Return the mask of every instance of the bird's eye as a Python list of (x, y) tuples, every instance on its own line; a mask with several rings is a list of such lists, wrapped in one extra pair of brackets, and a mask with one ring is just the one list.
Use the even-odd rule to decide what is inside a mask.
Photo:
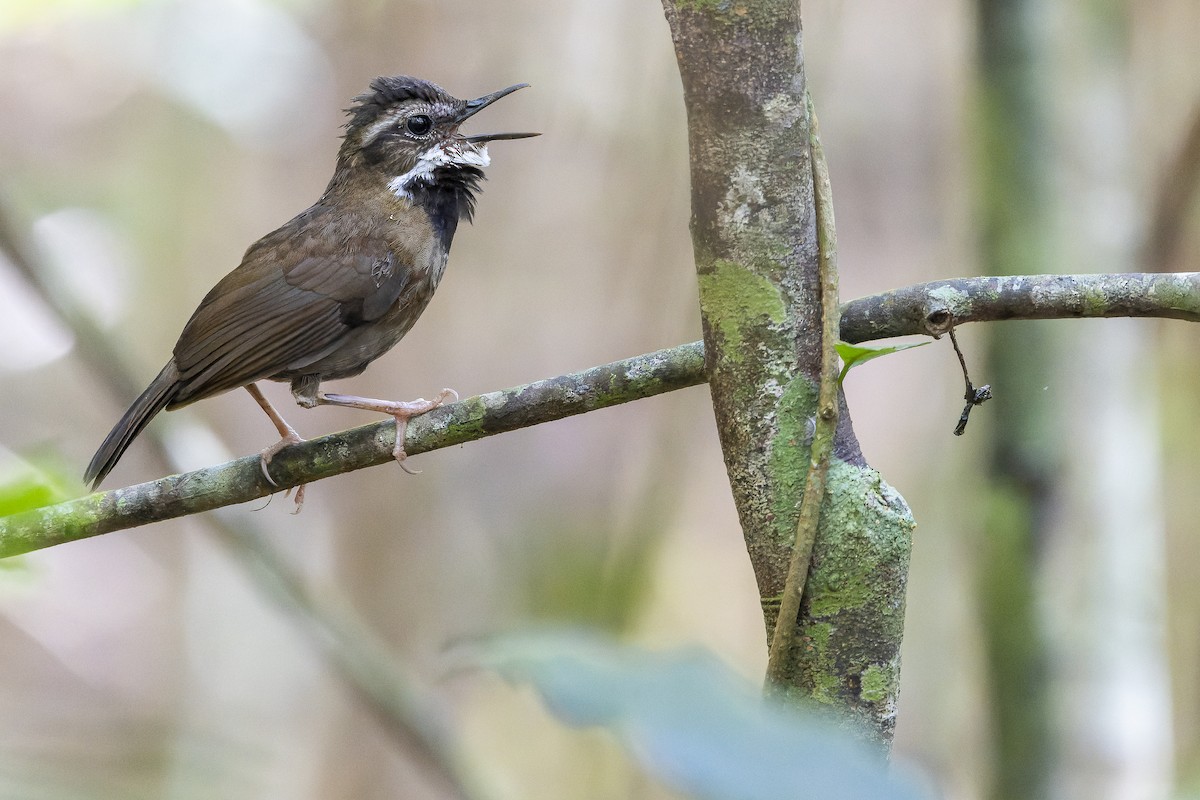
[(429, 133), (433, 126), (433, 120), (428, 115), (420, 114), (408, 118), (406, 125), (408, 132), (416, 136), (423, 136)]

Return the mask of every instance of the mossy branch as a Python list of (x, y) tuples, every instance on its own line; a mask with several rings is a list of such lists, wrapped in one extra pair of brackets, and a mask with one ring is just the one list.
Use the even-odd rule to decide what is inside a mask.
[(1046, 274), (948, 279), (919, 284), (852, 301), (842, 306), (841, 338), (852, 343), (916, 334), (941, 335), (952, 325), (988, 321), (1080, 318), (1153, 317), (1200, 321), (1200, 273), (1185, 273), (1130, 273), (1063, 275)]
[[(854, 343), (901, 335), (940, 333), (950, 320), (957, 325), (973, 321), (1099, 317), (1158, 317), (1200, 322), (1200, 273), (1019, 276), (946, 280), (912, 286), (855, 300), (841, 306), (841, 338)], [(467, 399), (417, 418), (410, 424), (405, 448), (411, 455), (703, 383), (703, 345), (695, 342), (584, 371)], [(0, 558), (91, 536), (253, 500), (278, 491), (264, 481), (255, 455), (224, 464), (129, 487), (96, 494), (0, 519)], [(390, 461), (394, 428), (389, 420), (308, 441), (280, 453), (272, 463), (272, 475), (284, 488)]]
[[(332, 476), (392, 461), (396, 426), (389, 420), (302, 442), (282, 450), (270, 463), (274, 487), (264, 478), (258, 455), (244, 457), (227, 463), (124, 488), (91, 495), (0, 519), (0, 558), (87, 537), (240, 503)], [(405, 452), (414, 455), (694, 385), (703, 382), (703, 349), (699, 342), (668, 350), (658, 351), (579, 372), (460, 400), (413, 419), (406, 428)]]

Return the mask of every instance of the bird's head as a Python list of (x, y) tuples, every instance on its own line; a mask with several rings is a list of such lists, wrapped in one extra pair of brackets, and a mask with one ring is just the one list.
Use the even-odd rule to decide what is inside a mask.
[(434, 185), (443, 180), (454, 182), (478, 180), (489, 161), (486, 144), (492, 140), (525, 138), (538, 135), (534, 133), (497, 133), (466, 136), (458, 131), (463, 122), (497, 100), (528, 85), (518, 84), (469, 101), (457, 99), (433, 83), (408, 76), (376, 77), (367, 92), (355, 97), (355, 105), (346, 111), (350, 116), (338, 161), (345, 166), (360, 165), (389, 178), (389, 188), (398, 195), (411, 195), (413, 191)]

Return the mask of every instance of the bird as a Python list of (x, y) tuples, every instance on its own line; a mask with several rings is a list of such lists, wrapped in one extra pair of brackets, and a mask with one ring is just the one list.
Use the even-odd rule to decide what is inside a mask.
[(458, 128), (474, 114), (529, 84), (517, 84), (470, 101), (459, 100), (432, 82), (405, 75), (376, 77), (352, 102), (331, 180), (316, 203), (248, 248), (239, 265), (217, 282), (187, 321), (167, 363), (106, 436), (85, 470), (84, 480), (95, 490), (155, 415), (243, 386), (269, 416), (281, 439), (260, 452), (263, 475), (274, 486), (268, 467), (274, 454), (303, 440), (272, 406), (255, 383), (261, 380), (288, 382), (297, 404), (306, 409), (328, 404), (390, 414), (396, 421), (395, 459), (403, 465), (406, 421), (458, 396), (447, 388), (432, 400), (390, 401), (321, 392), (322, 381), (357, 376), (404, 337), (429, 303), (446, 269), (449, 250), (460, 220), (471, 221), (484, 168), (490, 165), (488, 142), (531, 137), (537, 133), (462, 134)]

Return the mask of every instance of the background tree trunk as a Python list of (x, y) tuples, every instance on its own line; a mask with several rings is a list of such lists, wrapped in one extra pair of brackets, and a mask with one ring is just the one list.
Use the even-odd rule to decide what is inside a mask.
[[(989, 381), (1004, 387), (994, 405), (988, 523), (981, 546), (980, 587), (994, 714), (995, 779), (992, 797), (1158, 797), (1168, 791), (1170, 766), (1169, 701), (1159, 618), (1164, 529), (1155, 410), (1136, 401), (1152, 372), (1155, 349), (1146, 325), (1124, 320), (1098, 329), (1057, 325), (994, 326), (989, 331)], [(1036, 273), (1052, 268), (1102, 271), (1135, 262), (1143, 220), (1132, 184), (1131, 82), (1127, 70), (1128, 18), (1116, 4), (1103, 3), (1076, 10), (1033, 1), (981, 0), (979, 20), (981, 125), (978, 155), (984, 233), (982, 258), (991, 274)]]
[[(1047, 322), (1017, 326), (993, 326), (987, 333), (986, 381), (997, 387), (996, 401), (987, 408), (994, 422), (979, 429), (988, 438), (983, 455), (989, 474), (981, 506), (985, 513), (979, 548), (978, 590), (986, 664), (985, 678), (993, 703), (991, 727), (995, 771), (992, 798), (1046, 797), (1052, 757), (1047, 644), (1043, 620), (1036, 603), (1036, 585), (1059, 482), (1062, 439), (1053, 395), (1042, 390), (1054, 362), (1055, 343)], [(1050, 143), (1046, 96), (1044, 4), (1037, 0), (979, 0), (976, 167), (982, 269), (992, 275), (1045, 273), (1051, 262)]]
[[(1164, 630), (1166, 525), (1159, 407), (1144, 401), (1147, 386), (1153, 386), (1160, 355), (1156, 326), (1133, 320), (1114, 320), (1112, 324), (1060, 326), (1061, 353), (1056, 367), (1062, 436), (1080, 456), (1063, 464), (1058, 510), (1052, 515), (1038, 587), (1050, 658), (1048, 691), (1059, 700), (1050, 706), (1053, 739), (1058, 743), (1050, 775), (1055, 795), (1063, 800), (1111, 800), (1170, 796), (1174, 740)], [(1142, 247), (1155, 203), (1139, 196), (1135, 160), (1140, 125), (1158, 125), (1154, 116), (1131, 112), (1136, 82), (1129, 63), (1132, 9), (1109, 1), (1064, 6), (1047, 21), (1056, 46), (1041, 79), (1053, 96), (1051, 128), (1060, 160), (1052, 189), (1055, 263), (1102, 272), (1117, 264), (1138, 264), (1138, 254), (1170, 251), (1161, 238)], [(1163, 229), (1161, 209), (1153, 229)]]

